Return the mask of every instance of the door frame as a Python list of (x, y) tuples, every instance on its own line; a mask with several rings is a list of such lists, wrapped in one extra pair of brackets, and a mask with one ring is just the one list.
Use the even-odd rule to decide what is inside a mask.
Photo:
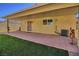
[(32, 21), (27, 21), (27, 32), (32, 32)]

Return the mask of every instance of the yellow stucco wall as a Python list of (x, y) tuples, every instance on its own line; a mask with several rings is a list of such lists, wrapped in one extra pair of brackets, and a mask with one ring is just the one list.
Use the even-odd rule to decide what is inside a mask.
[[(24, 19), (22, 22), (21, 29), (22, 27), (22, 31), (26, 31), (27, 33), (27, 21), (32, 21), (33, 22), (32, 25), (32, 32), (42, 33), (51, 34), (57, 34), (55, 33), (56, 29), (56, 25), (57, 27), (58, 32), (62, 31), (61, 30), (61, 29), (65, 29), (69, 30), (71, 26), (73, 29), (74, 27), (76, 34), (76, 38), (77, 36), (76, 23), (75, 12), (76, 14), (76, 8), (68, 8), (66, 9), (62, 9), (54, 11), (47, 12), (34, 15), (29, 16), (25, 18)], [(43, 20), (46, 19), (52, 19), (53, 21), (54, 22), (50, 25), (43, 25)], [(57, 21), (56, 22), (56, 20), (57, 20)]]
[(9, 32), (18, 31), (20, 26), (21, 25), (19, 20), (11, 19), (13, 20), (9, 20), (9, 30), (10, 28)]
[[(21, 24), (17, 22), (20, 20), (9, 20), (9, 30), (10, 28), (9, 32), (11, 32), (19, 30), (19, 28)], [(4, 23), (0, 23), (0, 33), (2, 33), (3, 31), (3, 33), (7, 32), (7, 22), (2, 22)]]
[(2, 22), (4, 23), (0, 23), (0, 33), (5, 32), (7, 32), (7, 22)]
[[(57, 26), (59, 33), (61, 29), (68, 29), (68, 31), (70, 27), (74, 28), (75, 30), (76, 28), (75, 24), (76, 26), (76, 20), (72, 18), (74, 16), (72, 15), (66, 15), (64, 16), (60, 16), (52, 17), (48, 17), (35, 19), (31, 19), (22, 21), (23, 22), (21, 28), (22, 26), (22, 31), (27, 31), (27, 21), (33, 21), (32, 26), (32, 32), (45, 33), (50, 34), (54, 34), (55, 29), (56, 31), (55, 27), (57, 24)], [(50, 25), (43, 25), (43, 20), (45, 19), (53, 19), (53, 23)], [(64, 18), (65, 17), (67, 18)], [(57, 20), (57, 21), (56, 22), (56, 20)]]

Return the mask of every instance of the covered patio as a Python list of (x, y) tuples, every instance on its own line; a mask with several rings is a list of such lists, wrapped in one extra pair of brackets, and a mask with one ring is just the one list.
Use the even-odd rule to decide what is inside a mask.
[(76, 45), (71, 45), (70, 42), (70, 38), (68, 37), (60, 36), (48, 34), (35, 33), (29, 32), (31, 33), (26, 32), (16, 31), (15, 32), (5, 33), (6, 34), (16, 37), (26, 40), (30, 41), (41, 44), (49, 46), (54, 47), (61, 49), (68, 50), (69, 52), (78, 53), (79, 51), (79, 50)]
[[(68, 50), (68, 52), (77, 53), (79, 54), (79, 50), (77, 46), (75, 45), (71, 45), (70, 43), (70, 39), (69, 37), (53, 35), (54, 34), (58, 34), (64, 30), (66, 31), (66, 36), (68, 36), (70, 28), (71, 27), (75, 30), (76, 36), (77, 39), (78, 37), (78, 32), (76, 28), (77, 27), (76, 24), (77, 21), (75, 15), (74, 15), (76, 11), (79, 8), (77, 7), (79, 4), (55, 4), (51, 3), (53, 4), (48, 4), (41, 6), (28, 9), (27, 9), (23, 11), (19, 12), (9, 15), (5, 16), (5, 17), (7, 20), (7, 30), (8, 34), (7, 32), (6, 34), (16, 37), (26, 40), (41, 44), (49, 46), (54, 47), (61, 49)], [(43, 33), (45, 34), (40, 34)], [(79, 44), (77, 44), (78, 45), (79, 47)]]

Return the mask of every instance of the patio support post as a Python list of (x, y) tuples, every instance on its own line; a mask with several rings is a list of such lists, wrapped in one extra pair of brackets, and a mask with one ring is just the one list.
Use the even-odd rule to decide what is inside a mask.
[[(79, 48), (79, 28), (78, 30), (78, 37), (77, 44)], [(79, 26), (79, 18), (78, 20), (78, 28)]]
[(79, 48), (79, 19), (76, 20), (78, 20), (76, 24), (78, 25), (76, 25), (77, 27), (77, 35), (78, 33), (77, 41), (77, 45)]
[[(79, 27), (78, 29), (78, 43), (77, 44), (79, 48)], [(79, 26), (79, 16), (78, 18), (78, 28)], [(79, 7), (78, 9), (78, 17), (79, 15)]]
[(9, 19), (7, 19), (7, 33), (9, 33)]
[[(79, 28), (78, 31), (78, 36), (77, 45), (79, 48)], [(79, 24), (79, 18), (78, 20), (78, 24)], [(79, 26), (79, 25), (78, 25), (78, 26)]]
[(78, 33), (77, 44), (78, 48), (79, 46), (79, 7), (78, 5), (76, 17), (77, 19), (77, 24), (76, 22), (77, 26)]

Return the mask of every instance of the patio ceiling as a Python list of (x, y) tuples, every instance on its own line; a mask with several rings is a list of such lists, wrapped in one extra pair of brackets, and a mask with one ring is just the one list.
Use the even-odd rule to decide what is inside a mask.
[(4, 17), (7, 18), (14, 18), (18, 17), (25, 16), (33, 14), (35, 14), (47, 11), (55, 10), (65, 8), (76, 6), (79, 6), (79, 4), (77, 3), (68, 4), (64, 3), (65, 4), (59, 3), (60, 4), (53, 3), (55, 4), (52, 3), (50, 4), (46, 4), (38, 7), (34, 7), (29, 9), (24, 10), (20, 12), (15, 13)]

